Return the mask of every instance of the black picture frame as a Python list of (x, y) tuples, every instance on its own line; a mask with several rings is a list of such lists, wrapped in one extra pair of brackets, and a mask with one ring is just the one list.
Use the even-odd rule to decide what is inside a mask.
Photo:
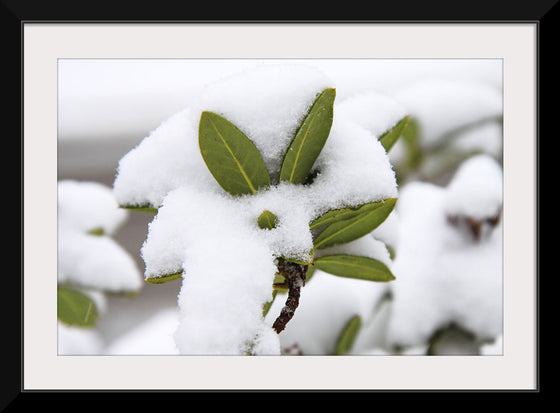
[[(541, 164), (540, 137), (554, 119), (553, 106), (544, 104), (557, 95), (557, 75), (552, 73), (558, 22), (558, 9), (557, 0), (536, 2), (474, 1), (460, 3), (440, 1), (385, 3), (381, 9), (374, 7), (367, 11), (351, 8), (333, 11), (330, 16), (317, 17), (303, 9), (298, 9), (299, 16), (295, 17), (277, 10), (262, 11), (262, 15), (248, 19), (243, 17), (237, 5), (216, 10), (201, 8), (194, 20), (190, 11), (186, 11), (184, 5), (160, 3), (155, 7), (135, 5), (132, 10), (128, 4), (100, 1), (86, 8), (79, 2), (62, 1), (54, 2), (2, 1), (0, 3), (2, 37), (7, 40), (7, 49), (4, 62), (5, 76), (10, 79), (20, 79), (20, 85), (15, 81), (10, 82), (8, 93), (11, 104), (5, 108), (5, 119), (9, 119), (14, 132), (20, 135), (20, 159), (23, 164), (23, 141), (22, 114), (24, 85), (23, 80), (22, 26), (27, 22), (56, 23), (84, 23), (88, 24), (107, 23), (195, 22), (201, 24), (216, 22), (224, 22), (235, 24), (241, 22), (273, 24), (292, 23), (359, 23), (380, 22), (389, 24), (398, 23), (435, 23), (448, 24), (475, 23), (536, 23), (538, 30), (538, 54), (536, 58), (538, 71), (537, 100), (538, 125), (537, 166)], [(25, 223), (23, 219), (23, 177), (20, 176), (20, 258), (20, 277), (7, 276), (3, 284), (1, 301), (5, 336), (11, 338), (2, 340), (2, 352), (4, 359), (2, 376), (4, 380), (0, 392), (0, 409), (7, 411), (18, 411), (30, 408), (30, 404), (45, 396), (63, 397), (69, 402), (74, 398), (100, 400), (109, 395), (128, 395), (127, 399), (145, 400), (136, 392), (125, 391), (58, 392), (31, 392), (22, 390), (23, 322), (22, 312), (23, 264), (23, 239)], [(540, 255), (540, 165), (537, 174), (537, 246), (537, 290), (539, 307), (537, 311), (537, 385), (534, 390), (486, 391), (477, 392), (465, 391), (465, 395), (474, 393), (541, 396), (545, 387), (542, 382), (541, 359), (541, 298)], [(383, 392), (386, 399), (394, 398), (396, 393), (418, 394), (423, 393), (464, 393), (460, 391), (397, 391), (362, 391), (356, 393), (374, 393), (371, 397), (381, 397)], [(172, 401), (170, 393), (159, 391), (143, 393), (160, 396)], [(208, 396), (208, 391), (185, 391), (190, 398), (195, 392)], [(316, 392), (322, 397), (335, 391)], [(283, 394), (269, 396), (282, 400)], [(219, 393), (248, 393), (223, 391)], [(295, 393), (306, 393), (304, 388)], [(348, 391), (339, 391), (344, 394), (353, 393)], [(22, 164), (19, 173), (24, 174)], [(273, 18), (266, 15), (273, 14)]]

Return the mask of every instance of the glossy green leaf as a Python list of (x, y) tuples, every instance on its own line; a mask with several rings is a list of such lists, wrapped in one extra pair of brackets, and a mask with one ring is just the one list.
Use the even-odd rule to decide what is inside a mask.
[(352, 348), (360, 330), (362, 324), (360, 316), (353, 316), (350, 320), (346, 325), (339, 337), (336, 345), (335, 352), (336, 355), (345, 355), (349, 353)]
[(395, 280), (394, 276), (388, 267), (380, 261), (367, 257), (343, 254), (336, 254), (323, 256), (315, 259), (314, 264), (315, 268), (331, 274), (342, 277), (379, 282), (385, 282)]
[(258, 224), (259, 228), (264, 229), (272, 229), (276, 227), (278, 220), (277, 216), (271, 212), (267, 210), (266, 210), (259, 216), (258, 220)]
[(296, 184), (303, 184), (309, 176), (315, 161), (319, 155), (329, 135), (333, 119), (333, 106), (336, 93), (334, 88), (327, 88), (318, 97), (313, 104), (296, 133), (290, 144), (283, 160), (280, 172), (280, 180)]
[(206, 111), (202, 113), (199, 125), (199, 145), (202, 156), (208, 168), (221, 187), (232, 195), (255, 194), (259, 188), (270, 185), (270, 177), (265, 164), (258, 150), (252, 141), (234, 125), (226, 119), (214, 113)]
[(177, 280), (182, 278), (183, 273), (184, 272), (180, 271), (179, 272), (157, 276), (155, 276), (149, 277), (145, 279), (146, 282), (152, 284), (162, 284), (171, 281)]
[(365, 235), (377, 228), (388, 216), (393, 211), (397, 198), (390, 198), (383, 201), (366, 204), (356, 210), (346, 211), (340, 215), (330, 217), (322, 222), (329, 224), (326, 228), (315, 237), (314, 242), (315, 249), (327, 248), (338, 244), (347, 243)]
[(391, 129), (383, 134), (379, 139), (380, 142), (387, 152), (388, 152), (403, 134), (408, 124), (409, 116), (406, 116), (401, 120)]
[(69, 287), (59, 286), (57, 293), (57, 316), (60, 321), (68, 325), (80, 327), (90, 327), (96, 324), (98, 316), (98, 312), (95, 304), (91, 298), (80, 292), (70, 288)]

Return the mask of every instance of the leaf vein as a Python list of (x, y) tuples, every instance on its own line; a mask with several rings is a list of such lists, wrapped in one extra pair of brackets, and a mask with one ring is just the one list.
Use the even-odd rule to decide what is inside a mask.
[[(371, 214), (377, 210), (377, 208), (368, 212), (361, 217), (357, 217), (351, 218), (349, 219), (356, 219), (354, 222), (346, 226), (344, 226), (339, 230), (335, 232), (329, 236), (325, 237), (322, 241), (317, 244), (316, 247), (318, 247), (323, 244), (327, 241), (341, 233), (350, 229), (354, 227), (354, 226), (370, 216), (370, 214)], [(334, 225), (337, 223), (333, 224)]]
[(235, 155), (225, 139), (222, 135), (217, 127), (216, 127), (215, 123), (211, 121), (211, 123), (214, 129), (224, 144), (226, 148), (235, 162), (244, 179), (245, 179), (249, 186), (253, 194), (257, 193), (249, 178), (245, 172), (244, 169), (239, 161)]
[(292, 182), (295, 171), (298, 164), (298, 162), (301, 152), (306, 140), (309, 135), (314, 121), (320, 112), (318, 110), (317, 112), (313, 114), (313, 116), (310, 121), (309, 125), (306, 130), (303, 137), (300, 145), (296, 154), (295, 160), (293, 164), (292, 169), (289, 180), (289, 182)]

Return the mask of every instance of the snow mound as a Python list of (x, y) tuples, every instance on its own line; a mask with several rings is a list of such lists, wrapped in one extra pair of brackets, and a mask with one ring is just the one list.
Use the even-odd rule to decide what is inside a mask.
[(58, 181), (58, 283), (70, 283), (82, 287), (114, 292), (137, 291), (143, 286), (141, 276), (131, 255), (110, 237), (127, 219), (127, 211), (119, 209), (110, 188), (94, 182), (82, 182), (70, 180)]
[(119, 209), (111, 189), (102, 184), (96, 182), (69, 180), (63, 180), (58, 182), (58, 218), (60, 222), (82, 232), (94, 231), (100, 229), (107, 235), (113, 235), (118, 229), (128, 219), (128, 214), (126, 210)]
[(501, 210), (502, 204), (502, 170), (499, 164), (489, 155), (478, 155), (470, 158), (464, 162), (454, 176), (447, 188), (445, 203), (445, 210), (448, 215), (464, 215), (479, 219), (495, 216)]

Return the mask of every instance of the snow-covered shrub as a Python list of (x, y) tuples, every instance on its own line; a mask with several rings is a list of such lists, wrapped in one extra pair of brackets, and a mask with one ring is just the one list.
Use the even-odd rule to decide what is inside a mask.
[(482, 343), (495, 341), (502, 333), (502, 168), (489, 154), (472, 156), (462, 163), (446, 188), (425, 182), (412, 182), (401, 188), (397, 210), (400, 223), (399, 241), (392, 269), (399, 282), (390, 285), (391, 299), (387, 336), (388, 351), (414, 349), (423, 354), (431, 351), (445, 335), (458, 337), (464, 342), (470, 340), (477, 349)]
[[(93, 345), (101, 340), (94, 331), (82, 332), (73, 331), (78, 327), (93, 327), (106, 306), (105, 294), (128, 294), (135, 293), (142, 287), (141, 276), (132, 257), (112, 237), (126, 220), (128, 212), (118, 208), (111, 189), (97, 182), (63, 180), (58, 182), (58, 289), (59, 351), (66, 353), (87, 352), (92, 349), (100, 349), (99, 345)], [(81, 350), (80, 343), (88, 347)]]
[[(324, 355), (340, 354), (340, 344), (344, 337), (341, 333), (355, 325), (359, 325), (352, 347), (343, 349), (353, 355), (470, 354), (500, 354), (502, 327), (502, 173), (500, 165), (490, 155), (476, 155), (463, 162), (446, 188), (425, 182), (410, 182), (400, 189), (396, 209), (385, 222), (369, 235), (353, 242), (386, 264), (396, 277), (396, 282), (387, 284), (369, 283), (358, 280), (342, 280), (315, 270), (312, 282), (302, 291), (302, 302), (297, 315), (280, 337), (283, 354)], [(394, 259), (390, 259), (389, 254), (376, 238), (393, 247)], [(274, 303), (273, 310), (277, 311), (278, 304)]]
[[(141, 251), (146, 266), (145, 280), (155, 284), (181, 278), (182, 285), (178, 300), (180, 314), (175, 340), (180, 354), (281, 354), (278, 333), (283, 331), (298, 305), (300, 291), (312, 271), (371, 281), (388, 281), (395, 279), (389, 268), (376, 252), (355, 241), (369, 234), (389, 216), (397, 199), (396, 179), (386, 152), (402, 134), (407, 121), (405, 111), (391, 100), (381, 124), (375, 123), (376, 132), (353, 110), (335, 105), (335, 89), (328, 78), (312, 67), (293, 65), (264, 65), (208, 85), (191, 105), (164, 122), (120, 161), (113, 189), (118, 202), (122, 207), (156, 213)], [(268, 321), (270, 305), (279, 289), (288, 290), (288, 299), (271, 327)]]

